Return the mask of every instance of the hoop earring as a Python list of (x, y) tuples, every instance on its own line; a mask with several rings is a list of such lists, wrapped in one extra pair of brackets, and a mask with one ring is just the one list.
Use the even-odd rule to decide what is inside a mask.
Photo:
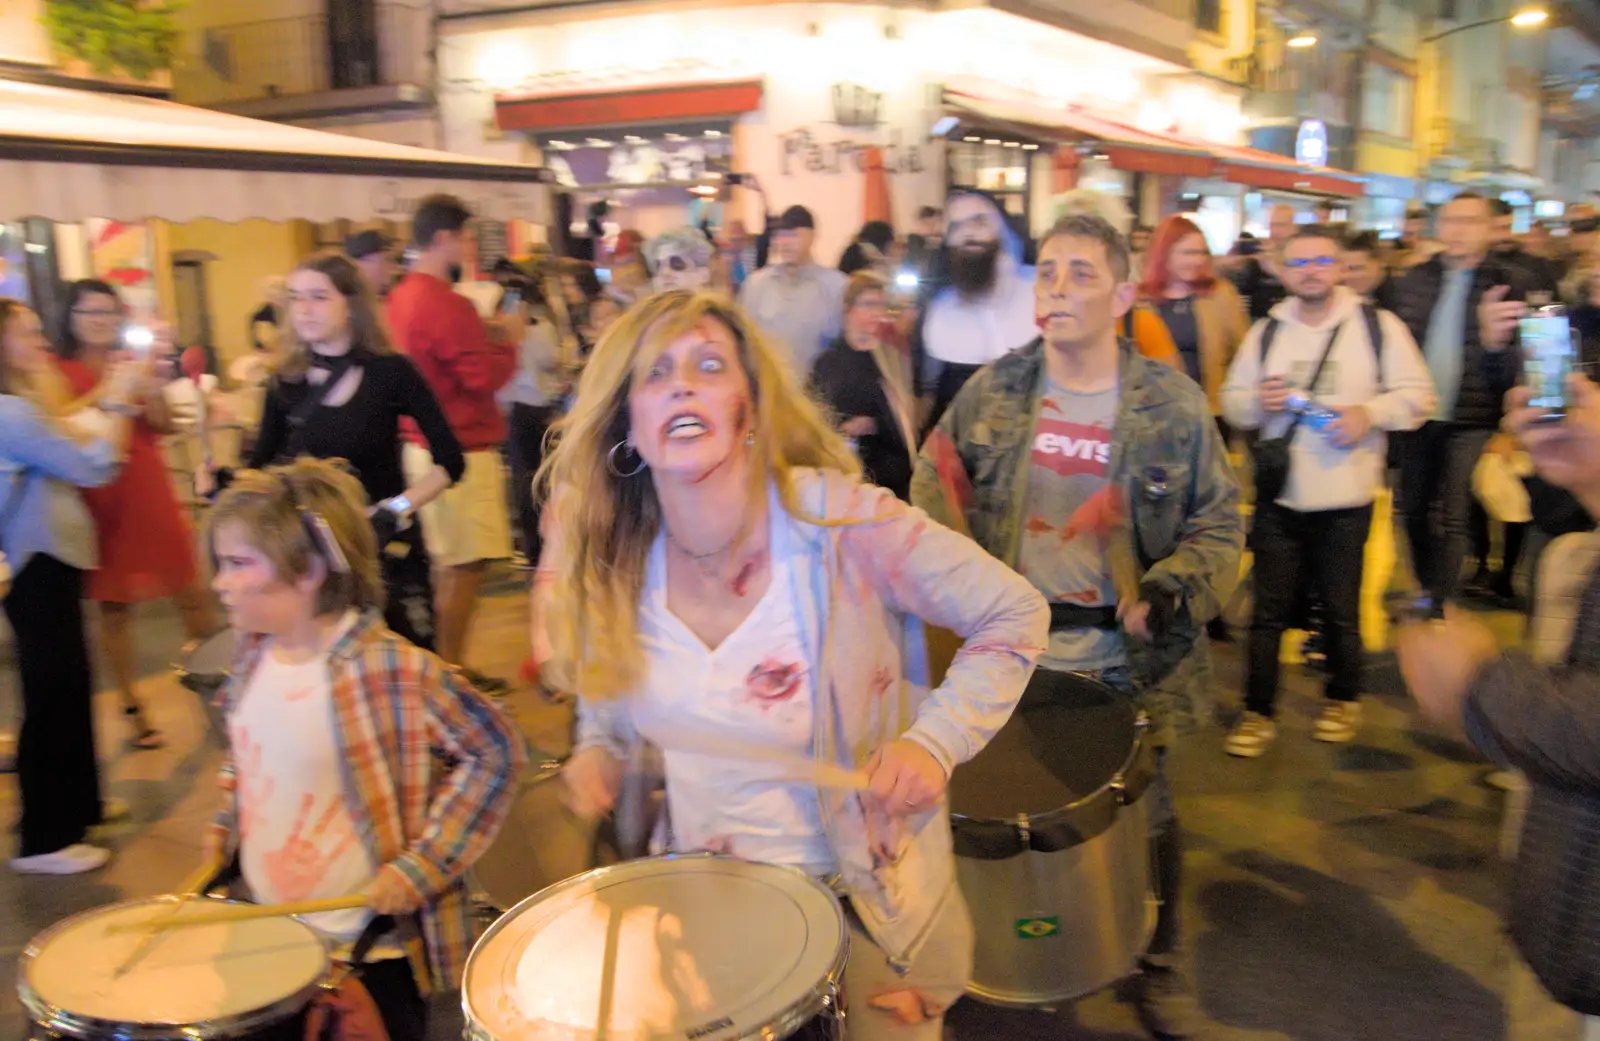
[(748, 432), (744, 442), (747, 447), (753, 447), (756, 439), (753, 430)]
[(606, 455), (606, 463), (608, 471), (614, 476), (621, 479), (629, 478), (637, 475), (646, 469), (647, 465), (643, 458), (639, 457), (637, 466), (629, 472), (622, 472), (616, 462), (617, 452), (626, 447), (637, 456), (637, 452), (623, 440), (615, 444)]

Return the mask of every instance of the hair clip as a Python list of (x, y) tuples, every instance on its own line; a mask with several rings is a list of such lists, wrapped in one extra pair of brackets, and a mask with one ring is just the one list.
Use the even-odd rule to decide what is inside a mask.
[(319, 544), (322, 551), (332, 569), (340, 574), (348, 574), (351, 570), (349, 563), (330, 527), (321, 515), (300, 505), (298, 510), (304, 523), (313, 537), (313, 541)]

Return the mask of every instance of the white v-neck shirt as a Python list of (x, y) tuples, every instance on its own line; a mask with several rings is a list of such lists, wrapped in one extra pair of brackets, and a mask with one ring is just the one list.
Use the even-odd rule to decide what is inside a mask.
[(751, 612), (718, 647), (712, 650), (670, 610), (667, 597), (665, 537), (659, 535), (651, 551), (638, 622), (648, 667), (646, 677), (634, 701), (631, 714), (642, 736), (663, 749), (674, 848), (681, 851), (711, 849), (747, 859), (799, 867), (813, 874), (831, 874), (837, 861), (823, 832), (817, 791), (811, 783), (794, 781), (770, 764), (678, 750), (702, 733), (721, 746), (731, 744), (808, 757), (812, 754), (815, 681), (801, 634), (788, 562), (791, 521), (775, 494), (769, 497), (771, 577), (769, 586)]

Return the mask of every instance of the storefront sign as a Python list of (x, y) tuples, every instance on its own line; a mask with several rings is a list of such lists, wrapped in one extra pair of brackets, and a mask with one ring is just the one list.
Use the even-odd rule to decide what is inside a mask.
[(801, 127), (779, 136), (781, 154), (780, 173), (789, 176), (803, 172), (833, 174), (864, 171), (866, 167), (865, 151), (875, 146), (883, 152), (885, 172), (889, 174), (920, 173), (925, 170), (922, 146), (915, 144), (903, 144), (901, 130), (889, 131), (887, 142), (840, 137), (830, 140), (818, 135), (809, 127)]
[(834, 122), (843, 128), (873, 129), (881, 125), (884, 94), (856, 84), (839, 83), (831, 88)]
[(627, 134), (623, 141), (558, 150), (546, 149), (546, 161), (560, 185), (570, 188), (604, 187), (615, 191), (632, 205), (681, 204), (685, 198), (685, 190), (710, 169), (727, 169), (731, 155), (731, 140), (727, 134), (719, 131), (716, 137), (673, 135), (679, 139), (646, 139)]
[(1328, 135), (1326, 125), (1320, 119), (1307, 119), (1300, 123), (1295, 142), (1295, 158), (1298, 163), (1314, 166), (1326, 166), (1328, 162)]
[(506, 222), (494, 220), (476, 220), (475, 225), (476, 248), (479, 267), (487, 271), (499, 260), (510, 256), (509, 239), (509, 229)]

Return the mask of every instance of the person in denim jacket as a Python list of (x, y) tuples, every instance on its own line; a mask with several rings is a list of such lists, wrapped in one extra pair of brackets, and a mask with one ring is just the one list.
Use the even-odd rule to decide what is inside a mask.
[[(1061, 219), (1041, 242), (1034, 306), (1043, 337), (984, 368), (963, 387), (924, 444), (912, 485), (912, 501), (941, 523), (969, 531), (981, 546), (1023, 574), (1053, 602), (1050, 646), (1039, 662), (1040, 670), (1089, 672), (1133, 698), (1152, 715), (1159, 747), (1206, 718), (1210, 665), (1204, 624), (1218, 614), (1237, 580), (1244, 537), (1238, 488), (1203, 390), (1180, 371), (1143, 357), (1117, 335), (1117, 322), (1135, 302), (1126, 242), (1110, 224), (1097, 216), (1073, 215)], [(1188, 987), (1177, 970), (1177, 904), (1165, 900), (1146, 961), (1140, 1009), (1147, 1028), (1158, 1037), (1188, 1037)], [(1182, 846), (1164, 775), (1153, 788), (1152, 826), (1161, 892), (1178, 893)]]

